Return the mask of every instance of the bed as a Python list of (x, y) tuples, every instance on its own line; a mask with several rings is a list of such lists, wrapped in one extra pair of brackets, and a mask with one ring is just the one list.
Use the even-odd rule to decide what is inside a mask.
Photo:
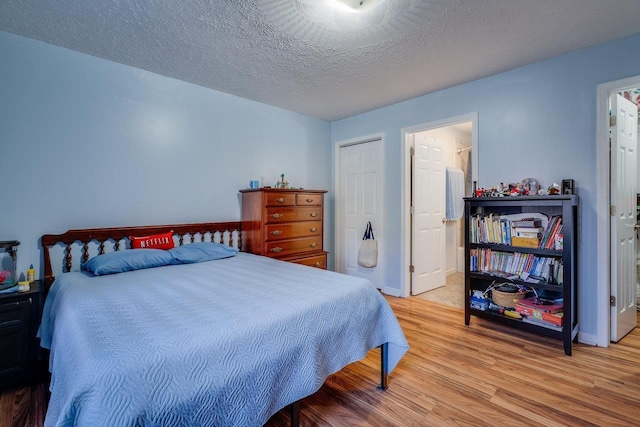
[[(386, 389), (388, 376), (408, 348), (405, 337), (388, 303), (368, 280), (240, 252), (211, 261), (168, 264), (97, 276), (78, 269), (73, 254), (78, 253), (82, 265), (95, 261), (93, 251), (107, 255), (118, 251), (117, 257), (130, 260), (143, 251), (131, 250), (128, 237), (172, 230), (174, 242), (185, 254), (201, 245), (241, 249), (240, 222), (215, 223), (80, 230), (42, 237), (45, 267), (45, 286), (49, 288), (39, 334), (42, 346), (50, 350), (51, 394), (45, 426), (81, 425), (200, 426), (262, 426), (278, 410), (290, 406), (292, 425), (298, 424), (299, 400), (318, 391), (327, 376), (364, 357), (368, 351), (380, 346), (381, 378), (379, 388)], [(51, 253), (56, 250), (62, 253), (57, 261)]]

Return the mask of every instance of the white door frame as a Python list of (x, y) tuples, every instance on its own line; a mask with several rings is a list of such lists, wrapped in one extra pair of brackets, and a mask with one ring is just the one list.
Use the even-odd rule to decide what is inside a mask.
[(610, 343), (610, 296), (611, 292), (610, 271), (611, 236), (610, 231), (611, 221), (609, 209), (610, 203), (610, 181), (609, 128), (609, 98), (611, 94), (628, 89), (640, 87), (640, 75), (597, 85), (596, 154), (596, 220), (597, 232), (596, 257), (597, 301), (597, 322), (596, 337), (584, 337), (584, 342), (593, 342), (595, 338), (595, 345), (603, 347), (608, 347)]
[[(335, 197), (334, 220), (334, 267), (337, 272), (342, 271), (344, 258), (341, 249), (341, 217), (340, 212), (342, 207), (340, 203), (341, 197), (341, 148), (343, 147), (365, 143), (377, 140), (381, 141), (381, 170), (379, 171), (384, 178), (385, 168), (385, 133), (377, 133), (353, 138), (336, 142), (334, 148), (334, 191)], [(383, 208), (380, 213), (380, 223), (384, 225), (383, 230), (384, 236), (379, 237), (386, 239), (386, 194), (385, 190), (386, 186), (386, 178), (382, 180), (382, 188), (380, 189), (383, 199)], [(377, 267), (381, 272), (382, 277), (386, 277), (386, 259), (379, 259)], [(399, 296), (396, 290), (390, 293), (385, 281), (385, 285), (381, 290), (383, 293), (395, 296)]]
[(401, 252), (400, 256), (401, 274), (400, 296), (409, 297), (411, 291), (410, 286), (411, 276), (409, 270), (411, 262), (411, 223), (410, 208), (409, 204), (411, 199), (411, 163), (410, 148), (411, 140), (410, 135), (419, 132), (448, 126), (466, 122), (472, 122), (472, 180), (478, 181), (478, 112), (473, 112), (466, 114), (460, 115), (401, 129), (401, 233)]

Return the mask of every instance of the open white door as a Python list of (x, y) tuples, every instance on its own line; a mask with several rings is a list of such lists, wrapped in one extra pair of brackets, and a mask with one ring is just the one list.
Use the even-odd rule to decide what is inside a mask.
[[(369, 279), (379, 289), (384, 289), (384, 279), (385, 241), (384, 227), (383, 144), (382, 140), (377, 140), (340, 147), (340, 165), (338, 205), (337, 204), (340, 228), (339, 242), (341, 259), (338, 263), (338, 271), (347, 274)], [(369, 220), (372, 224), (375, 238), (378, 242), (378, 266), (371, 268), (365, 268), (357, 264), (358, 253), (366, 226)]]
[(637, 106), (619, 95), (615, 95), (611, 98), (612, 110), (615, 115), (615, 125), (611, 127), (611, 163), (610, 188), (612, 211), (611, 224), (611, 295), (615, 302), (611, 309), (611, 340), (617, 342), (628, 333), (635, 328), (637, 322), (636, 311), (636, 251), (635, 246), (637, 163)]
[(427, 131), (414, 134), (414, 150), (412, 158), (412, 196), (413, 204), (412, 227), (412, 264), (413, 268), (411, 286), (411, 294), (415, 295), (446, 285), (445, 254), (446, 249), (445, 206), (446, 201), (445, 190), (445, 167), (444, 144), (441, 140), (428, 136)]

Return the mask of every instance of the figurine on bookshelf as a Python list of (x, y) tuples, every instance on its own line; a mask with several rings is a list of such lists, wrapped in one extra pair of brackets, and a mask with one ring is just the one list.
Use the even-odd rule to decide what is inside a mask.
[(548, 191), (547, 189), (549, 195), (556, 195), (560, 194), (560, 187), (557, 183), (553, 183), (550, 187), (549, 185)]
[(522, 187), (526, 195), (536, 195), (540, 187), (539, 183), (536, 179), (532, 178), (525, 178), (522, 182)]

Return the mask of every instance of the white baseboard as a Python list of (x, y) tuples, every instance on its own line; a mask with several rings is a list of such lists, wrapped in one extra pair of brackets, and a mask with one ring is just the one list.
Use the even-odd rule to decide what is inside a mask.
[(396, 297), (401, 297), (401, 294), (400, 289), (390, 288), (384, 288), (381, 290), (383, 294)]
[(579, 331), (577, 336), (578, 340), (579, 343), (595, 346), (597, 346), (598, 338), (596, 334), (592, 334), (584, 333)]

